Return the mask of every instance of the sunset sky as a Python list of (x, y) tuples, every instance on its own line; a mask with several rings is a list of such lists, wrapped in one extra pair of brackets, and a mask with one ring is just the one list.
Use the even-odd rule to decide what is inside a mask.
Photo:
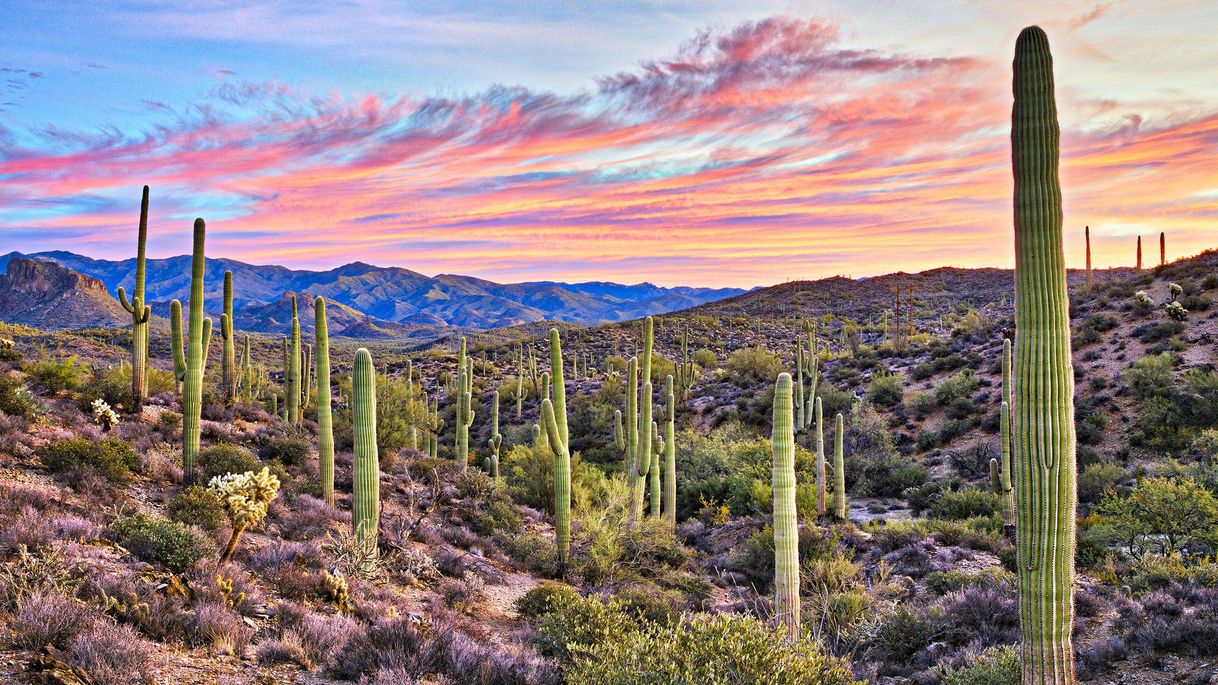
[(354, 261), (510, 281), (549, 279), (748, 286), (835, 275), (861, 276), (944, 266), (1010, 266), (1013, 261), (1009, 159), (1010, 65), (1015, 37), (1029, 23), (1045, 27), (1053, 46), (1062, 131), (1067, 258), (1081, 267), (1083, 225), (1091, 225), (1095, 265), (1131, 265), (1137, 234), (1154, 245), (1165, 230), (1170, 259), (1218, 246), (1218, 2), (1210, 0), (1144, 2), (824, 0), (817, 2), (691, 0), (643, 2), (328, 2), (203, 3), (198, 2), (0, 2), (0, 252), (64, 249), (104, 258), (133, 257), (140, 185), (152, 186), (151, 257), (188, 253), (192, 218), (208, 219), (208, 256), (320, 269)]

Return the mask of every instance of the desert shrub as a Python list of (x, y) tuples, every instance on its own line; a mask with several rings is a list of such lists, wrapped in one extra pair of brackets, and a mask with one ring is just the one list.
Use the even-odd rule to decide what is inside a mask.
[(999, 511), (1001, 504), (999, 495), (970, 487), (955, 491), (944, 492), (929, 506), (929, 512), (937, 518), (953, 520), (962, 520), (982, 516), (989, 516)]
[(852, 455), (847, 467), (848, 473), (852, 465), (858, 469), (858, 476), (856, 488), (860, 494), (877, 497), (899, 497), (907, 488), (916, 487), (926, 482), (928, 476), (925, 467), (910, 457), (895, 452), (891, 452), (874, 457), (859, 457)]
[(1020, 682), (1021, 674), (1019, 651), (1012, 645), (992, 648), (978, 655), (969, 657), (964, 665), (957, 669), (947, 668), (938, 670), (942, 685), (1014, 685)]
[(718, 367), (718, 360), (714, 352), (708, 349), (703, 348), (692, 352), (692, 361), (699, 367), (703, 369), (714, 369)]
[[(410, 431), (411, 426), (422, 426), (426, 421), (425, 410), (418, 396), (411, 397), (405, 378), (401, 376), (388, 376), (378, 373), (376, 377), (376, 421), (377, 439), (383, 460), (409, 445)], [(336, 449), (350, 448), (352, 444), (352, 416), (350, 404), (338, 407), (334, 412), (334, 425)], [(350, 375), (343, 375), (338, 381), (340, 393), (349, 397), (351, 390)]]
[[(728, 506), (732, 514), (739, 516), (768, 511), (768, 501), (765, 496), (772, 478), (772, 449), (768, 439), (757, 437), (755, 433), (736, 423), (729, 423), (695, 439), (692, 434), (684, 431), (678, 435), (677, 466), (678, 475), (677, 510), (678, 521), (696, 515), (705, 502), (714, 501)], [(796, 445), (796, 479), (802, 483), (813, 483), (815, 478), (815, 458), (809, 450)]]
[(0, 412), (12, 416), (29, 420), (35, 418), (41, 409), (37, 400), (25, 385), (19, 379), (0, 373)]
[(679, 593), (650, 590), (639, 587), (631, 587), (619, 591), (612, 597), (624, 612), (635, 615), (641, 620), (660, 625), (670, 625), (676, 622), (681, 616), (681, 599)]
[(901, 401), (904, 391), (904, 382), (902, 376), (896, 373), (876, 373), (872, 377), (865, 397), (872, 403), (883, 406), (893, 406)]
[(217, 496), (205, 487), (197, 486), (189, 486), (179, 493), (170, 501), (168, 508), (168, 519), (189, 525), (197, 525), (207, 531), (214, 532), (224, 523), (227, 517), (223, 505)]
[(259, 470), (260, 466), (258, 460), (253, 454), (241, 447), (230, 443), (220, 443), (200, 451), (199, 461), (206, 481), (218, 476), (222, 476), (231, 473), (242, 473)]
[(568, 681), (598, 685), (614, 685), (635, 682), (638, 672), (647, 673), (647, 682), (661, 685), (696, 683), (703, 685), (727, 685), (744, 682), (760, 685), (846, 685), (854, 682), (847, 664), (828, 655), (812, 641), (789, 642), (781, 629), (771, 627), (752, 617), (722, 614), (704, 615), (667, 627), (646, 623), (627, 633), (627, 639), (598, 639), (574, 644), (573, 663), (567, 674)]
[(83, 469), (91, 471), (112, 482), (125, 483), (131, 479), (131, 471), (139, 462), (139, 457), (127, 442), (117, 437), (113, 437), (100, 440), (94, 440), (86, 438), (71, 438), (52, 442), (41, 449), (40, 454), (44, 466), (49, 470), (56, 473)]
[(1175, 479), (1158, 477), (1143, 480), (1138, 487), (1126, 495), (1111, 492), (1103, 498), (1100, 509), (1126, 537), (1126, 543), (1135, 556), (1151, 551), (1167, 556), (1174, 555), (1186, 546), (1202, 545), (1212, 549), (1218, 537), (1218, 500), (1209, 490), (1190, 478)]
[(275, 436), (265, 441), (259, 451), (260, 458), (265, 461), (278, 461), (287, 466), (298, 466), (304, 464), (312, 454), (312, 448), (310, 442), (303, 437), (291, 436)]
[(32, 650), (38, 650), (47, 645), (52, 645), (61, 649), (65, 648), (71, 639), (87, 628), (94, 619), (94, 613), (78, 600), (55, 592), (37, 592), (27, 597), (21, 602), (15, 618), (13, 644)]
[(906, 407), (916, 415), (921, 416), (926, 414), (932, 410), (936, 405), (936, 401), (934, 395), (929, 392), (916, 392), (909, 396), (905, 403)]
[(185, 525), (179, 522), (155, 515), (142, 513), (121, 517), (111, 525), (110, 532), (117, 542), (142, 560), (162, 565), (174, 573), (184, 573), (192, 568), (197, 561), (209, 553), (209, 546)]
[(29, 376), (32, 381), (46, 393), (55, 393), (61, 391), (75, 392), (83, 386), (88, 370), (75, 355), (62, 358), (50, 358), (44, 354), (40, 360), (25, 365), (24, 370)]
[(876, 631), (873, 642), (882, 651), (886, 662), (899, 664), (910, 660), (925, 649), (935, 635), (930, 623), (907, 607), (901, 606), (884, 618)]
[(476, 610), (486, 601), (485, 582), (474, 572), (466, 571), (461, 578), (445, 579), (437, 586), (436, 590), (445, 606), (461, 613), (470, 614)]
[(741, 387), (750, 388), (762, 383), (773, 383), (778, 374), (784, 370), (784, 366), (778, 356), (766, 349), (759, 347), (737, 349), (731, 354), (724, 365), (733, 383)]
[(513, 533), (521, 529), (523, 521), (515, 506), (510, 499), (501, 494), (492, 497), (474, 523), (475, 529), (480, 533), (492, 535), (496, 533)]
[(1078, 491), (1080, 500), (1084, 502), (1096, 502), (1106, 492), (1114, 488), (1126, 477), (1126, 473), (1119, 465), (1110, 463), (1094, 463), (1086, 466), (1078, 479)]
[(557, 566), (557, 557), (556, 550), (553, 540), (535, 531), (531, 531), (516, 535), (508, 535), (496, 538), (500, 545), (507, 555), (520, 562), (534, 572), (548, 575), (552, 574)]
[(547, 613), (560, 607), (580, 599), (580, 593), (571, 586), (563, 583), (546, 581), (531, 589), (517, 599), (515, 606), (517, 613), (523, 618), (532, 622)]
[(152, 683), (156, 672), (155, 649), (153, 644), (144, 639), (131, 627), (123, 625), (108, 625), (99, 622), (71, 640), (70, 651), (72, 661), (89, 675), (91, 684), (100, 685), (126, 685)]
[(949, 377), (934, 389), (935, 401), (942, 406), (948, 406), (959, 399), (968, 399), (980, 384), (973, 370), (966, 369)]

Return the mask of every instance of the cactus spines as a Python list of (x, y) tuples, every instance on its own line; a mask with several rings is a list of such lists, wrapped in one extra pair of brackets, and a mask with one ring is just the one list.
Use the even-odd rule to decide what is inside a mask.
[(290, 296), (292, 314), (291, 319), (291, 335), (286, 354), (286, 381), (285, 389), (287, 409), (289, 421), (295, 424), (299, 424), (301, 411), (300, 400), (302, 394), (301, 379), (301, 365), (302, 361), (301, 338), (296, 294)]
[(221, 322), (220, 330), (222, 341), (222, 385), (225, 403), (232, 404), (236, 399), (237, 384), (236, 361), (236, 345), (234, 333), (232, 271), (226, 270), (223, 277), (223, 292)]
[(500, 399), (498, 390), (495, 390), (492, 396), (491, 425), (491, 436), (488, 441), (488, 445), (490, 449), (490, 456), (487, 460), (488, 467), (487, 470), (496, 481), (499, 477), (499, 454), (502, 443), (502, 436), (499, 431), (499, 405)]
[(542, 401), (541, 409), (545, 432), (549, 446), (554, 455), (554, 500), (556, 543), (560, 569), (565, 567), (569, 559), (570, 541), (571, 469), (568, 436), (568, 431), (560, 336), (556, 328), (550, 331), (552, 399), (548, 397)]
[(464, 336), (461, 341), (457, 372), (456, 407), (456, 459), (461, 469), (467, 468), (469, 455), (469, 428), (472, 424), (474, 416), (471, 406), (472, 398), (472, 362), (467, 356), (467, 343)]
[(844, 447), (844, 416), (839, 412), (835, 418), (834, 455), (834, 516), (841, 521), (847, 520), (847, 500), (845, 488)]
[(145, 303), (146, 245), (149, 196), (149, 188), (145, 185), (142, 191), (140, 215), (138, 230), (136, 270), (131, 302), (128, 302), (124, 289), (120, 287), (118, 291), (120, 303), (128, 313), (132, 314), (132, 381), (133, 413), (139, 415), (142, 410), (142, 403), (147, 390), (146, 374), (150, 309)]
[(376, 556), (379, 530), (380, 501), (379, 494), (379, 460), (376, 429), (376, 405), (375, 372), (370, 353), (363, 347), (356, 351), (352, 373), (352, 415), (354, 447), (352, 514), (352, 526), (356, 538), (370, 556)]
[(676, 397), (674, 390), (673, 377), (669, 374), (666, 378), (667, 394), (667, 418), (664, 431), (664, 443), (665, 447), (663, 485), (663, 514), (666, 522), (671, 529), (675, 529), (676, 523), (676, 456), (675, 433), (675, 413)]
[[(197, 460), (200, 448), (200, 430), (203, 377), (212, 330), (211, 319), (203, 317), (204, 281), (204, 257), (205, 221), (198, 217), (194, 223), (189, 325), (186, 357), (182, 377), (184, 386), (182, 398), (183, 418), (183, 454), (182, 458), (184, 477), (186, 484), (194, 484)], [(181, 305), (175, 300), (178, 315), (177, 338), (181, 339), (181, 326), (180, 321)], [(179, 347), (175, 352), (175, 368), (182, 353)]]
[(317, 391), (318, 451), (322, 498), (331, 507), (334, 503), (333, 489), (334, 483), (334, 444), (332, 422), (330, 379), (330, 363), (328, 341), (328, 327), (325, 300), (319, 295), (314, 301), (316, 350), (315, 354)]
[(777, 378), (773, 406), (772, 435), (772, 450), (773, 528), (775, 552), (775, 615), (786, 629), (791, 640), (798, 640), (800, 633), (800, 618), (798, 532), (796, 501), (795, 453), (792, 384), (791, 374), (783, 372)]
[(1015, 47), (1011, 144), (1014, 185), (1015, 290), (1016, 306), (1014, 433), (1017, 513), (1017, 559), (1022, 635), (1022, 682), (1026, 685), (1070, 685), (1076, 682), (1071, 635), (1074, 611), (1073, 600), (1077, 485), (1070, 329), (1062, 240), (1061, 192), (1058, 174), (1060, 133), (1056, 113), (1051, 55), (1046, 34), (1034, 25), (1021, 31)]
[(814, 407), (816, 430), (816, 481), (817, 515), (823, 517), (826, 513), (826, 483), (827, 479), (823, 424), (823, 412), (821, 398), (817, 397), (814, 401)]
[(991, 483), (991, 488), (994, 494), (1002, 496), (1002, 485), (1000, 468), (998, 460), (994, 458), (991, 458), (989, 464), (989, 468)]
[(1092, 291), (1093, 279), (1092, 272), (1091, 249), (1090, 241), (1089, 226), (1085, 226), (1085, 249), (1086, 253), (1085, 272), (1085, 290), (1089, 295)]

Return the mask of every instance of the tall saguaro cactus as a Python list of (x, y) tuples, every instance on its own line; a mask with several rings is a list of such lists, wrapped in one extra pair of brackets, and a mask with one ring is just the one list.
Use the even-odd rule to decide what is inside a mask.
[(1160, 232), (1159, 240), (1160, 254), (1160, 261), (1159, 266), (1166, 266), (1165, 241), (1165, 232)]
[(118, 288), (119, 299), (124, 309), (132, 315), (132, 395), (133, 399), (132, 412), (138, 416), (142, 411), (142, 403), (147, 391), (146, 373), (149, 332), (150, 307), (145, 302), (146, 248), (149, 196), (149, 188), (145, 185), (142, 191), (140, 215), (138, 230), (135, 281), (132, 293), (132, 300), (128, 302), (124, 289)]
[(229, 404), (235, 402), (237, 390), (236, 351), (233, 311), (233, 287), (231, 270), (226, 270), (223, 279), (223, 292), (221, 321), (222, 353), (222, 383), (225, 402)]
[(845, 483), (844, 452), (844, 419), (842, 414), (838, 413), (835, 418), (834, 455), (834, 516), (839, 520), (843, 521), (847, 520), (847, 501)]
[(471, 407), (472, 401), (472, 364), (467, 355), (467, 345), (466, 340), (463, 336), (461, 343), (458, 367), (456, 397), (456, 457), (459, 467), (463, 470), (467, 468), (469, 452), (469, 430), (474, 418), (474, 413)]
[(787, 630), (791, 640), (798, 640), (800, 633), (800, 617), (798, 533), (796, 498), (795, 454), (792, 379), (789, 373), (783, 372), (777, 378), (773, 406), (772, 433), (772, 451), (773, 527), (775, 554), (775, 615)]
[(1092, 267), (1090, 239), (1089, 226), (1085, 226), (1085, 247), (1086, 251), (1085, 274), (1085, 290), (1087, 294), (1091, 294), (1093, 285)]
[(376, 406), (375, 371), (370, 353), (363, 347), (356, 351), (352, 374), (352, 407), (354, 448), (352, 514), (353, 531), (360, 544), (371, 557), (376, 555), (379, 530), (380, 501), (379, 494), (379, 458), (376, 434)]
[(554, 455), (554, 507), (557, 554), (560, 568), (564, 568), (569, 560), (570, 540), (571, 473), (562, 353), (559, 331), (555, 328), (550, 330), (551, 364), (550, 381), (552, 385), (551, 396), (542, 401), (541, 410), (544, 429), (550, 448)]
[(1136, 268), (1139, 270), (1143, 269), (1143, 264), (1142, 243), (1141, 236), (1137, 236), (1136, 259)]
[(1074, 613), (1073, 597), (1077, 484), (1070, 329), (1062, 237), (1061, 193), (1058, 172), (1060, 135), (1056, 112), (1052, 60), (1047, 35), (1035, 25), (1021, 31), (1015, 47), (1011, 143), (1014, 184), (1014, 211), (1016, 319), (1014, 423), (1017, 556), (1022, 642), (1022, 680), (1025, 685), (1071, 685), (1076, 682), (1071, 635)]
[(296, 294), (292, 294), (291, 299), (291, 334), (286, 357), (286, 383), (285, 388), (287, 409), (289, 421), (295, 424), (299, 424), (301, 411), (300, 400), (302, 392), (301, 377), (302, 354), (301, 347), (301, 335)]
[(824, 516), (827, 510), (826, 493), (826, 483), (827, 479), (823, 424), (823, 410), (821, 398), (817, 397), (814, 402), (814, 407), (816, 430), (816, 482), (817, 516)]
[(664, 457), (663, 492), (663, 513), (665, 521), (671, 529), (675, 529), (676, 523), (676, 456), (675, 433), (675, 408), (677, 399), (674, 389), (674, 380), (672, 375), (668, 375), (666, 379), (667, 395), (666, 403), (667, 407), (667, 419), (665, 423), (664, 436), (665, 453)]
[(200, 446), (200, 431), (203, 377), (212, 330), (212, 319), (203, 317), (205, 222), (201, 217), (194, 221), (189, 323), (186, 355), (183, 359), (181, 315), (181, 304), (175, 299), (171, 304), (171, 327), (173, 334), (175, 373), (183, 384), (182, 404), (183, 414), (183, 454), (182, 458), (184, 477), (186, 484), (193, 484)]
[(334, 503), (334, 440), (333, 435), (330, 378), (330, 364), (328, 340), (328, 327), (325, 301), (320, 295), (314, 299), (315, 318), (317, 403), (319, 474), (320, 472), (322, 499), (331, 507)]
[(654, 324), (652, 316), (647, 316), (643, 326), (643, 354), (638, 364), (642, 386), (637, 421), (638, 440), (635, 446), (634, 469), (634, 487), (632, 493), (632, 520), (637, 521), (643, 516), (643, 499), (647, 485), (647, 476), (651, 468), (652, 456), (652, 433), (649, 428), (652, 422), (652, 407), (653, 387), (651, 381), (651, 363), (654, 335)]
[(488, 440), (488, 447), (490, 448), (489, 465), (489, 472), (492, 478), (498, 480), (499, 476), (499, 466), (500, 450), (502, 443), (502, 436), (499, 431), (499, 406), (500, 400), (499, 391), (495, 390), (492, 396), (491, 425), (491, 436)]

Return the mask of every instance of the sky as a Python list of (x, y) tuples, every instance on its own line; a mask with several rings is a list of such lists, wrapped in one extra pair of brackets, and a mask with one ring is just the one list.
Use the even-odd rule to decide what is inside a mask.
[(1013, 265), (1009, 136), (1011, 59), (1018, 30), (1038, 23), (1052, 40), (1061, 127), (1066, 251), (1070, 266), (1083, 265), (1083, 225), (1090, 225), (1095, 266), (1131, 266), (1139, 234), (1153, 246), (1165, 231), (1169, 259), (1218, 247), (1218, 27), (1218, 3), (1205, 0), (1141, 2), (828, 0), (796, 2), (702, 0), (567, 2), (383, 2), (359, 0), (239, 2), (0, 1), (0, 252), (63, 249), (112, 260), (134, 255), (140, 186), (151, 186), (150, 257), (188, 253), (194, 216), (208, 220), (207, 255), (301, 268), (327, 268), (354, 261), (504, 281), (586, 280), (745, 287), (837, 275), (857, 277), (946, 266), (972, 267)]

